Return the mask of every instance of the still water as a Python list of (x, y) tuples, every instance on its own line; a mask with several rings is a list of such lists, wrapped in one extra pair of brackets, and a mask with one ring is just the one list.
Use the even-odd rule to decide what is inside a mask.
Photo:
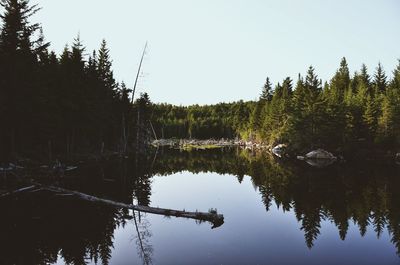
[(95, 165), (82, 166), (79, 172), (63, 178), (60, 184), (92, 194), (120, 201), (167, 208), (206, 211), (215, 207), (225, 218), (225, 224), (213, 230), (209, 223), (197, 223), (190, 219), (171, 218), (111, 208), (80, 201), (69, 196), (55, 196), (46, 192), (1, 202), (2, 216), (0, 223), (0, 264), (400, 264), (399, 252), (400, 248), (400, 172), (396, 166), (362, 165), (332, 165), (326, 168), (314, 168), (302, 163), (283, 163), (265, 154), (236, 149), (200, 151), (182, 151), (165, 149), (139, 158), (105, 162)]

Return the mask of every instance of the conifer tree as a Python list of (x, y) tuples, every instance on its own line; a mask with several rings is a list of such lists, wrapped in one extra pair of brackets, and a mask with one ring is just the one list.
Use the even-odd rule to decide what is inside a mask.
[(346, 59), (343, 57), (340, 63), (340, 66), (333, 78), (332, 78), (330, 86), (331, 91), (330, 96), (330, 101), (334, 103), (341, 103), (344, 97), (344, 95), (350, 84), (350, 78), (349, 71)]
[(360, 75), (360, 83), (361, 81), (367, 90), (368, 94), (372, 95), (372, 92), (370, 87), (371, 85), (370, 75), (369, 77), (367, 66), (364, 64), (363, 63), (361, 68)]
[(345, 58), (343, 57), (340, 63), (340, 66), (331, 80), (330, 85), (324, 90), (325, 98), (327, 102), (326, 111), (326, 124), (324, 127), (324, 131), (323, 136), (326, 138), (330, 138), (332, 141), (344, 143), (346, 140), (346, 130), (353, 126), (348, 123), (352, 121), (350, 121), (350, 117), (347, 112), (346, 105), (344, 104), (345, 96), (349, 97), (352, 91), (348, 66)]
[(270, 101), (272, 98), (272, 85), (270, 81), (269, 77), (267, 77), (266, 80), (265, 84), (264, 84), (262, 92), (260, 96), (260, 100), (266, 101)]
[(272, 97), (272, 86), (268, 77), (267, 77), (258, 101), (257, 102), (251, 114), (249, 123), (250, 135), (252, 138), (256, 138), (260, 139), (261, 135), (260, 131), (264, 120), (266, 115), (266, 105), (271, 101)]
[[(1, 15), (2, 23), (0, 38), (0, 88), (1, 120), (2, 124), (7, 124), (6, 128), (2, 129), (0, 140), (3, 147), (2, 157), (4, 161), (10, 159), (11, 153), (23, 148), (25, 145), (29, 145), (31, 141), (25, 132), (36, 126), (33, 108), (37, 105), (35, 101), (37, 98), (35, 94), (35, 89), (37, 85), (34, 74), (38, 66), (35, 51), (37, 48), (37, 42), (33, 40), (34, 34), (39, 30), (39, 24), (30, 24), (28, 19), (39, 10), (36, 5), (30, 6), (28, 0), (2, 0), (0, 3), (5, 12)], [(22, 74), (24, 78), (19, 78)]]
[(367, 97), (365, 110), (363, 115), (363, 119), (367, 129), (368, 135), (368, 137), (370, 141), (374, 141), (375, 135), (376, 135), (378, 119), (378, 112), (376, 104), (373, 98), (369, 95)]
[(270, 131), (267, 135), (268, 139), (267, 139), (270, 144), (274, 144), (276, 142), (280, 142), (285, 140), (290, 127), (291, 104), (292, 90), (292, 80), (288, 77), (284, 79), (282, 85), (278, 84), (275, 89), (270, 105), (269, 115), (266, 120), (265, 125), (268, 129)]
[(374, 75), (374, 78), (373, 83), (375, 91), (381, 93), (385, 92), (387, 84), (387, 77), (384, 71), (383, 66), (379, 63), (376, 69), (376, 71)]
[(314, 72), (314, 68), (310, 66), (307, 72), (307, 75), (304, 82), (299, 80), (294, 95), (294, 100), (293, 104), (294, 108), (293, 115), (293, 123), (292, 132), (293, 138), (298, 144), (303, 145), (303, 144), (312, 146), (317, 144), (320, 142), (321, 122), (323, 118), (323, 108), (324, 100), (322, 96), (322, 90), (321, 81)]

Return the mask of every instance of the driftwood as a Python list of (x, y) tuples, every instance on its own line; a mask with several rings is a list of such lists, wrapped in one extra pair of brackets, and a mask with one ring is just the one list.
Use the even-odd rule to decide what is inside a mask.
[[(153, 214), (168, 216), (180, 217), (192, 219), (200, 221), (207, 221), (213, 224), (212, 229), (220, 226), (224, 223), (224, 219), (223, 215), (219, 214), (215, 211), (211, 211), (207, 213), (201, 212), (191, 212), (168, 209), (138, 205), (128, 204), (123, 203), (101, 198), (83, 193), (54, 186), (47, 186), (35, 183), (36, 184), (10, 193), (12, 194), (25, 191), (28, 191), (40, 188), (40, 189), (62, 194), (67, 194), (70, 196), (75, 196), (83, 200), (97, 203), (101, 203), (107, 205), (115, 207), (135, 210), (141, 212), (145, 212)], [(10, 194), (2, 194), (0, 198), (5, 196)]]
[(203, 221), (208, 221), (212, 223), (214, 228), (218, 227), (223, 224), (223, 215), (218, 214), (215, 212), (204, 213), (202, 212), (190, 212), (168, 209), (137, 205), (123, 203), (101, 198), (86, 194), (76, 191), (69, 190), (58, 187), (50, 186), (43, 186), (43, 189), (58, 193), (72, 194), (79, 198), (83, 200), (100, 203), (106, 204), (115, 207), (130, 209), (138, 211), (167, 216), (181, 217)]

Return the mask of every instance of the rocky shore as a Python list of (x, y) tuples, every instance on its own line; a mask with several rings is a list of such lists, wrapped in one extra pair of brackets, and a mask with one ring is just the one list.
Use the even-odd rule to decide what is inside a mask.
[(326, 150), (320, 148), (307, 150), (302, 152), (296, 152), (285, 144), (279, 144), (272, 146), (261, 143), (236, 139), (209, 139), (205, 140), (193, 139), (160, 139), (152, 141), (151, 145), (155, 147), (162, 147), (162, 146), (187, 150), (201, 150), (236, 146), (252, 150), (258, 150), (270, 152), (273, 155), (279, 159), (288, 159), (301, 160), (314, 167), (324, 167), (332, 164), (336, 162), (357, 161), (366, 161), (380, 163), (395, 163), (400, 165), (400, 153), (391, 151), (377, 150), (370, 149), (366, 150), (362, 149), (353, 150), (349, 153), (336, 152), (332, 153)]

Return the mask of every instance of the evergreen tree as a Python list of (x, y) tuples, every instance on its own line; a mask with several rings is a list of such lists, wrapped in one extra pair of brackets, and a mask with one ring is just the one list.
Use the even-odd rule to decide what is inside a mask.
[(381, 112), (380, 116), (378, 120), (378, 136), (379, 140), (387, 144), (390, 149), (400, 143), (400, 127), (399, 123), (400, 119), (400, 60), (399, 64), (393, 72), (393, 78), (390, 82), (387, 88), (386, 92), (383, 96), (381, 107)]
[(322, 90), (321, 81), (314, 72), (314, 69), (311, 65), (308, 70), (307, 75), (304, 82), (299, 80), (294, 95), (294, 100), (293, 104), (294, 108), (293, 113), (293, 124), (292, 131), (293, 139), (299, 145), (312, 145), (319, 144), (321, 133), (321, 126), (323, 118), (323, 108), (324, 100), (322, 96)]
[(350, 83), (350, 78), (349, 71), (346, 59), (343, 57), (340, 63), (340, 67), (337, 71), (334, 77), (332, 78), (330, 86), (330, 101), (337, 104), (342, 102), (346, 91), (349, 87)]
[(360, 75), (359, 81), (360, 79), (360, 81), (365, 87), (366, 88), (369, 95), (372, 95), (371, 84), (370, 75), (369, 77), (368, 70), (365, 64), (362, 64)]
[[(37, 83), (35, 79), (35, 74), (38, 66), (36, 50), (40, 50), (36, 41), (33, 37), (39, 28), (39, 24), (30, 24), (28, 19), (38, 11), (37, 6), (29, 6), (28, 0), (2, 0), (0, 3), (4, 10), (1, 19), (3, 20), (0, 37), (0, 73), (1, 123), (7, 125), (1, 133), (2, 155), (3, 161), (11, 159), (11, 152), (19, 151), (32, 142), (37, 128), (33, 109), (37, 104), (38, 99), (35, 90), (37, 87)], [(25, 131), (32, 131), (31, 135), (25, 135)]]
[(352, 90), (350, 86), (350, 78), (348, 66), (345, 58), (343, 57), (340, 63), (340, 66), (333, 78), (331, 80), (330, 85), (325, 87), (327, 88), (324, 91), (326, 102), (327, 100), (326, 113), (327, 121), (322, 133), (323, 137), (332, 141), (336, 143), (344, 143), (346, 140), (346, 130), (353, 125), (349, 124), (350, 120), (350, 115), (346, 115), (347, 110), (345, 104), (343, 104), (346, 95), (347, 97), (351, 96)]
[(373, 84), (376, 92), (382, 93), (385, 92), (387, 84), (387, 77), (383, 69), (383, 66), (379, 63), (376, 69), (376, 71), (374, 77)]
[(365, 110), (363, 115), (363, 119), (366, 126), (369, 140), (372, 141), (374, 140), (376, 134), (378, 119), (378, 112), (376, 104), (374, 100), (371, 96), (368, 95), (367, 97)]
[(115, 79), (114, 78), (112, 69), (111, 71), (112, 66), (112, 62), (109, 54), (110, 52), (107, 46), (107, 43), (105, 39), (103, 39), (99, 50), (98, 65), (98, 69), (101, 81), (104, 83), (105, 87), (111, 95), (116, 87)]
[(266, 114), (265, 112), (266, 106), (272, 99), (272, 86), (268, 77), (267, 77), (266, 81), (264, 85), (258, 101), (257, 102), (251, 114), (250, 119), (249, 126), (251, 138), (255, 138), (260, 139), (261, 135), (260, 131), (262, 126), (262, 122), (265, 118)]
[(268, 128), (269, 132), (267, 135), (267, 140), (270, 144), (274, 144), (277, 142), (287, 141), (287, 134), (289, 130), (290, 122), (291, 108), (292, 86), (292, 80), (288, 77), (283, 81), (282, 85), (278, 84), (275, 89), (270, 106), (269, 112), (267, 118), (265, 122), (265, 127)]
[(265, 84), (264, 84), (262, 92), (260, 96), (260, 100), (269, 101), (272, 99), (272, 85), (270, 81), (269, 77), (267, 77), (266, 80)]

